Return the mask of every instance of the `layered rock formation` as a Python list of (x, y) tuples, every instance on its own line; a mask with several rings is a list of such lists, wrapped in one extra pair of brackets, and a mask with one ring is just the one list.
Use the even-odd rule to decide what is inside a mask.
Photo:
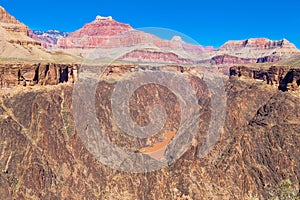
[(221, 52), (223, 50), (238, 50), (242, 48), (249, 48), (258, 50), (265, 49), (274, 49), (281, 48), (290, 49), (291, 51), (295, 51), (296, 49), (295, 45), (294, 45), (287, 40), (285, 39), (279, 40), (277, 41), (273, 41), (266, 38), (251, 38), (251, 39), (236, 41), (230, 41), (226, 42), (222, 47), (220, 47)]
[(183, 48), (187, 51), (197, 54), (213, 50), (213, 47), (204, 47), (196, 45), (187, 44), (182, 41), (180, 37), (175, 37), (170, 41), (166, 40), (162, 40), (155, 36), (144, 32), (135, 30), (128, 24), (124, 24), (116, 21), (110, 17), (103, 17), (97, 16), (93, 22), (86, 24), (80, 29), (72, 33), (66, 38), (59, 39), (58, 43), (58, 47), (65, 49), (72, 48), (80, 48), (84, 49), (102, 47), (111, 48), (122, 47), (135, 46), (141, 44), (153, 44), (158, 47), (162, 48), (173, 49)]
[[(211, 117), (210, 96), (205, 83), (198, 77), (189, 74), (189, 79), (197, 92), (201, 120), (199, 124), (200, 128), (196, 135), (196, 140), (183, 156), (174, 163), (163, 169), (157, 171), (142, 174), (126, 173), (113, 170), (97, 161), (85, 148), (76, 130), (72, 115), (72, 100), (73, 86), (68, 84), (62, 84), (55, 86), (34, 86), (34, 90), (30, 88), (14, 92), (14, 90), (1, 90), (0, 117), (0, 137), (1, 141), (0, 150), (0, 198), (5, 199), (115, 199), (247, 199), (251, 196), (256, 196), (261, 199), (268, 199), (270, 195), (269, 190), (274, 187), (283, 179), (290, 179), (295, 189), (299, 191), (300, 170), (299, 165), (300, 159), (299, 141), (300, 143), (299, 97), (291, 93), (283, 93), (265, 83), (248, 80), (236, 79), (230, 79), (226, 86), (227, 98), (227, 115), (222, 135), (212, 152), (202, 159), (198, 158), (198, 152)], [(98, 83), (95, 107), (99, 121), (106, 131), (108, 137), (117, 145), (129, 151), (135, 151), (134, 146), (138, 149), (162, 142), (162, 135), (178, 129), (180, 118), (180, 109), (176, 95), (171, 92), (166, 88), (153, 84), (143, 86), (134, 93), (130, 102), (133, 119), (140, 124), (147, 124), (149, 120), (147, 112), (147, 107), (153, 104), (160, 104), (166, 108), (167, 117), (166, 124), (161, 132), (148, 140), (134, 138), (117, 129), (112, 118), (111, 96), (116, 84), (116, 80), (121, 80), (124, 73), (130, 73), (131, 69), (139, 66), (119, 66), (109, 70), (111, 74)], [(174, 67), (174, 73), (182, 74), (177, 67)], [(79, 95), (86, 95), (84, 91), (77, 91)], [(83, 117), (89, 113), (81, 113)]]
[(289, 40), (284, 39), (276, 41), (273, 41), (266, 38), (253, 38), (251, 39), (243, 40), (229, 41), (219, 48), (218, 51), (225, 54), (246, 58), (262, 58), (262, 57), (275, 55), (276, 56), (290, 56), (294, 54), (299, 54), (299, 50), (295, 47), (295, 45), (288, 41)]
[(40, 63), (36, 64), (0, 64), (0, 88), (11, 88), (16, 86), (41, 85), (55, 85), (66, 82), (70, 83), (74, 83), (77, 78), (77, 73), (79, 65), (64, 64), (46, 63)]
[(13, 57), (18, 57), (18, 54), (25, 57), (29, 55), (30, 48), (35, 48), (40, 46), (41, 44), (38, 42), (28, 37), (28, 27), (21, 23), (8, 13), (4, 8), (0, 7), (0, 57), (4, 58), (5, 59), (9, 59)]
[[(113, 36), (119, 35), (128, 32), (133, 31), (133, 28), (128, 24), (120, 23), (110, 18), (103, 18), (97, 17), (96, 20), (83, 26), (82, 28), (70, 34), (67, 38), (63, 38), (58, 41), (58, 47), (66, 49), (71, 48), (96, 48), (100, 46), (105, 45), (108, 40)], [(134, 35), (132, 38), (122, 37), (114, 38), (116, 41), (109, 43), (117, 47), (122, 47), (122, 45), (127, 46), (137, 42), (137, 38), (134, 42)], [(130, 34), (137, 34), (136, 30)], [(135, 36), (138, 38), (140, 35)]]
[(279, 90), (284, 91), (292, 90), (291, 91), (299, 90), (300, 80), (300, 70), (299, 68), (295, 68), (288, 66), (280, 66), (262, 67), (252, 66), (254, 67), (248, 66), (236, 66), (230, 68), (230, 75), (233, 76), (243, 77), (264, 81), (268, 84), (276, 86)]
[(17, 32), (21, 33), (25, 35), (28, 35), (28, 27), (22, 23), (18, 21), (15, 17), (11, 16), (4, 8), (0, 6), (0, 26), (6, 30), (6, 31), (13, 32)]
[(184, 64), (195, 64), (196, 62), (191, 59), (181, 57), (176, 54), (171, 52), (163, 51), (156, 49), (140, 49), (142, 50), (137, 49), (126, 54), (117, 60), (124, 61), (128, 61), (142, 63), (165, 63)]
[[(83, 26), (82, 28), (70, 34), (68, 37), (59, 39), (57, 45), (60, 48), (76, 54), (85, 57), (92, 53), (93, 49), (98, 48), (111, 49), (118, 48), (137, 47), (142, 46), (155, 47), (161, 49), (160, 53), (167, 63), (172, 62), (166, 58), (168, 57), (168, 52), (173, 53), (171, 52), (177, 51), (181, 54), (192, 54), (187, 56), (192, 58), (200, 55), (206, 52), (210, 52), (214, 50), (213, 47), (204, 47), (197, 45), (188, 44), (182, 41), (180, 37), (174, 37), (171, 41), (161, 39), (151, 34), (135, 30), (128, 24), (119, 23), (110, 17), (101, 17), (97, 16), (96, 20)], [(144, 48), (142, 57), (146, 58), (148, 56), (147, 52), (147, 48)], [(140, 55), (134, 59), (131, 53), (130, 59), (137, 61), (140, 59)], [(150, 50), (149, 54), (150, 58), (153, 54)], [(185, 59), (188, 57), (183, 57), (180, 59)], [(160, 63), (162, 59), (156, 61)]]
[[(190, 64), (217, 65), (221, 66), (227, 70), (231, 65), (236, 64), (261, 63), (268, 62), (276, 62), (289, 57), (295, 54), (299, 54), (299, 50), (291, 43), (285, 39), (274, 41), (264, 38), (258, 38), (236, 41), (228, 41), (216, 51), (213, 47), (204, 47), (185, 43), (180, 37), (176, 36), (170, 41), (161, 39), (153, 35), (140, 31), (135, 30), (128, 24), (124, 24), (116, 21), (111, 17), (103, 17), (97, 16), (96, 20), (83, 26), (81, 29), (70, 34), (53, 31), (44, 32), (38, 31), (28, 31), (28, 27), (20, 22), (8, 13), (1, 6), (0, 11), (0, 25), (4, 30), (0, 30), (2, 38), (6, 38), (6, 41), (13, 44), (24, 45), (42, 46), (49, 49), (55, 49), (57, 45), (60, 49), (64, 49), (69, 53), (83, 57), (90, 55), (97, 47), (110, 49), (117, 48), (132, 47), (136, 46), (137, 50), (129, 54), (127, 59), (123, 54), (124, 60), (138, 62), (143, 58), (153, 62), (157, 62), (174, 63), (173, 55), (175, 54), (178, 58), (176, 62), (182, 64), (186, 64), (188, 59)], [(153, 51), (146, 52), (153, 47), (162, 49), (156, 53), (162, 56), (158, 60), (153, 59)], [(142, 50), (138, 49), (139, 44), (149, 46)], [(43, 53), (38, 57), (43, 57), (49, 60), (50, 56)], [(3, 57), (10, 57), (8, 51)], [(23, 51), (18, 54), (29, 54)], [(28, 35), (35, 40), (30, 39)], [(167, 57), (171, 57), (170, 61)], [(38, 54), (42, 52), (35, 52)]]
[(28, 27), (22, 23), (20, 22), (12, 16), (2, 7), (0, 7), (0, 28), (1, 26), (0, 32), (1, 38), (1, 42), (4, 43), (4, 41), (8, 41), (9, 43), (16, 44), (24, 46), (32, 45), (36, 46), (40, 46), (40, 43), (35, 41), (28, 37)]
[[(258, 38), (236, 41), (229, 41), (216, 50), (212, 47), (203, 47), (199, 45), (188, 44), (183, 41), (179, 36), (175, 36), (171, 41), (163, 40), (151, 34), (135, 30), (128, 24), (124, 24), (116, 21), (111, 17), (105, 17), (97, 16), (93, 22), (86, 24), (80, 29), (72, 33), (68, 36), (58, 38), (57, 43), (57, 47), (72, 54), (87, 58), (98, 48), (102, 48), (114, 52), (118, 51), (123, 48), (136, 47), (133, 52), (123, 55), (118, 55), (126, 61), (138, 62), (142, 59), (146, 59), (145, 62), (171, 63), (175, 62), (172, 55), (176, 54), (178, 58), (176, 62), (182, 64), (187, 64), (186, 60), (189, 60), (188, 64), (217, 65), (221, 67), (227, 72), (230, 66), (236, 64), (275, 62), (285, 59), (295, 54), (300, 54), (300, 52), (294, 45), (285, 39), (274, 41), (264, 38)], [(44, 42), (52, 39), (30, 33), (31, 36), (42, 43), (45, 47), (50, 48), (54, 47), (56, 41)], [(156, 48), (157, 55), (161, 55), (160, 59), (154, 59), (152, 48)], [(114, 54), (110, 59), (115, 58)]]
[(243, 40), (229, 41), (227, 42), (217, 50), (215, 51), (213, 56), (209, 59), (203, 60), (198, 63), (204, 63), (214, 65), (218, 65), (227, 75), (229, 72), (229, 68), (234, 65), (250, 64), (261, 63), (275, 63), (289, 58), (295, 55), (300, 55), (300, 51), (295, 47), (295, 45), (284, 39), (278, 41), (274, 41), (264, 38), (257, 38), (253, 39)]
[(208, 60), (201, 61), (198, 63), (209, 63), (212, 65), (228, 65), (228, 66), (232, 65), (241, 64), (260, 63), (277, 62), (281, 60), (282, 60), (282, 58), (278, 56), (267, 56), (259, 58), (246, 58), (228, 55), (226, 53), (225, 55), (221, 55), (215, 56)]

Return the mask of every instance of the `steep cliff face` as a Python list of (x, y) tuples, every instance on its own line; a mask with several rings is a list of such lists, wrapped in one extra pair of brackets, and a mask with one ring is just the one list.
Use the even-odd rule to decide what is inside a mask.
[[(138, 174), (125, 173), (111, 169), (97, 161), (85, 148), (75, 128), (72, 113), (72, 100), (73, 86), (69, 84), (49, 85), (29, 87), (25, 87), (23, 91), (13, 90), (1, 90), (0, 117), (0, 137), (1, 141), (0, 150), (0, 198), (5, 199), (9, 198), (18, 199), (81, 199), (85, 198), (90, 199), (246, 199), (251, 195), (265, 199), (269, 197), (268, 188), (274, 187), (281, 179), (291, 179), (294, 189), (299, 189), (300, 171), (300, 151), (299, 147), (300, 137), (300, 117), (299, 97), (291, 93), (284, 93), (273, 87), (261, 82), (231, 78), (226, 86), (227, 98), (227, 115), (224, 127), (224, 131), (213, 151), (204, 158), (198, 158), (198, 151), (202, 142), (201, 138), (207, 129), (211, 115), (210, 106), (210, 95), (203, 80), (197, 76), (189, 75), (190, 81), (197, 92), (201, 120), (199, 124), (200, 128), (196, 135), (196, 140), (183, 156), (174, 163), (163, 169), (153, 172)], [(116, 84), (116, 80), (120, 80), (124, 73), (129, 73), (138, 66), (120, 66), (109, 69), (108, 74), (103, 74), (106, 78), (98, 84), (96, 95), (97, 103), (95, 108), (100, 123), (107, 131), (108, 137), (117, 145), (127, 150), (136, 151), (132, 147), (141, 148), (162, 141), (162, 133), (177, 130), (180, 117), (180, 109), (176, 95), (171, 92), (166, 88), (153, 84), (143, 86), (134, 93), (130, 103), (132, 111), (130, 116), (140, 124), (145, 124), (149, 123), (147, 107), (153, 104), (162, 104), (166, 109), (167, 116), (166, 124), (160, 133), (148, 140), (134, 138), (115, 128), (112, 117), (111, 96)], [(177, 67), (173, 67), (174, 73), (182, 74)], [(76, 92), (81, 95), (85, 94), (85, 90)], [(83, 116), (89, 113), (82, 113)]]
[(244, 77), (252, 79), (260, 80), (266, 82), (266, 84), (269, 84), (278, 87), (278, 89), (282, 91), (286, 91), (290, 90), (292, 91), (299, 90), (300, 80), (300, 69), (288, 66), (280, 66), (262, 67), (252, 66), (254, 67), (248, 66), (236, 66), (230, 68), (230, 75), (233, 76)]
[(57, 85), (58, 83), (62, 83), (66, 82), (71, 83), (75, 82), (77, 78), (77, 72), (80, 65), (63, 64), (47, 63), (49, 64), (43, 63), (36, 64), (0, 64), (0, 88), (12, 88), (16, 86), (41, 85)]

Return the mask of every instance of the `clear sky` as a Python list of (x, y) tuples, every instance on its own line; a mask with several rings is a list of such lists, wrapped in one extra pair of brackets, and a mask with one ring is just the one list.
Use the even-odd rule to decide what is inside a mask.
[(300, 49), (300, 0), (264, 0), (246, 0), (234, 1), (208, 0), (204, 1), (188, 0), (180, 1), (172, 0), (153, 0), (149, 1), (135, 0), (111, 1), (113, 0), (84, 0), (80, 1), (52, 0), (48, 1), (36, 0), (0, 0), (0, 4), (11, 14), (34, 30), (45, 30), (54, 29), (71, 32), (80, 28), (86, 23), (93, 21), (96, 15), (111, 16), (118, 21), (131, 24), (134, 28), (151, 27), (160, 27), (172, 29), (183, 33), (205, 46), (210, 45), (218, 47), (228, 40), (236, 39), (234, 40), (261, 37), (265, 37), (276, 40), (286, 38), (295, 44)]

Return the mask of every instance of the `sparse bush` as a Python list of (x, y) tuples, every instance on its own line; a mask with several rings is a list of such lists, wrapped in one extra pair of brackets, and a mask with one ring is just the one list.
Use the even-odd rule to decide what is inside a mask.
[(299, 190), (298, 192), (295, 188), (294, 189), (290, 180), (283, 180), (278, 184), (277, 188), (276, 186), (273, 190), (272, 189), (269, 193), (271, 197), (270, 200), (300, 200), (300, 195)]

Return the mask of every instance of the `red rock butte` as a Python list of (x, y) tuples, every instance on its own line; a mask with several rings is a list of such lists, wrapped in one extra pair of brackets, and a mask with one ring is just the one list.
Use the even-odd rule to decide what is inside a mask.
[(196, 54), (212, 51), (214, 50), (213, 47), (204, 47), (197, 45), (187, 44), (182, 41), (180, 37), (176, 37), (170, 41), (161, 39), (151, 34), (146, 33), (142, 31), (138, 31), (134, 29), (128, 24), (121, 23), (116, 21), (111, 17), (105, 17), (97, 16), (93, 22), (86, 24), (80, 29), (72, 33), (67, 37), (59, 40), (57, 46), (63, 49), (79, 48), (84, 49), (100, 47), (109, 47), (107, 48), (124, 47), (133, 46), (141, 44), (151, 44), (157, 47), (162, 48), (174, 49), (183, 48), (187, 51)]
[[(133, 28), (128, 24), (119, 23), (110, 17), (105, 17), (97, 16), (93, 22), (86, 24), (80, 29), (72, 33), (67, 37), (59, 40), (57, 46), (64, 49), (71, 48), (93, 48), (101, 46), (105, 44), (110, 37), (114, 36), (119, 35), (126, 32), (133, 31)], [(123, 37), (123, 41), (119, 41), (120, 44), (128, 43), (128, 41), (124, 41), (125, 39)]]

